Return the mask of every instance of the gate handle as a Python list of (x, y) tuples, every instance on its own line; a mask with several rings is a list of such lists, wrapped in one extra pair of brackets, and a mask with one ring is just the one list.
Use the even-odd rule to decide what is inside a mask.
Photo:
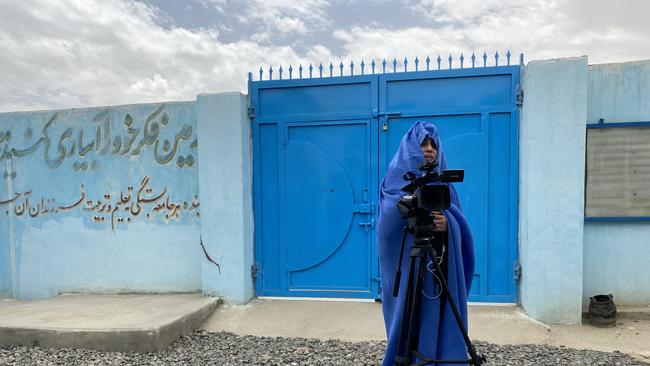
[(376, 110), (373, 111), (373, 116), (375, 117), (379, 117), (382, 122), (382, 130), (384, 131), (388, 131), (388, 118), (390, 117), (394, 117), (401, 116), (402, 113), (397, 111), (389, 111), (379, 112)]
[(384, 111), (380, 112), (376, 109), (374, 109), (373, 112), (373, 117), (393, 117), (400, 116), (402, 113), (398, 111)]

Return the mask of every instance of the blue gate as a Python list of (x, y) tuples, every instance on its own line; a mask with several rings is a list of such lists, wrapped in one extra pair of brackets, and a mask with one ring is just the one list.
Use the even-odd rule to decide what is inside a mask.
[(354, 75), (354, 64), (349, 65), (349, 75), (343, 75), (343, 64), (338, 65), (336, 77), (333, 66), (315, 69), (319, 77), (313, 77), (314, 70), (310, 65), (308, 77), (303, 77), (302, 66), (296, 79), (291, 68), (287, 79), (280, 67), (276, 81), (271, 67), (268, 79), (254, 81), (249, 73), (250, 116), (253, 122), (255, 235), (255, 255), (258, 268), (256, 291), (259, 296), (333, 297), (376, 298), (380, 293), (380, 282), (374, 228), (376, 198), (383, 174), (403, 135), (416, 120), (429, 120), (439, 128), (451, 169), (466, 169), (465, 182), (456, 185), (475, 238), (476, 270), (470, 301), (497, 302), (516, 302), (518, 155), (519, 85), (520, 65), (511, 66), (508, 52), (505, 66), (498, 66), (498, 54), (490, 67), (484, 54), (482, 67), (475, 67), (475, 58), (471, 57), (471, 67), (464, 67), (462, 56), (459, 68), (453, 70), (450, 56), (448, 69), (441, 69), (441, 59), (432, 65), (428, 58), (424, 70), (407, 71), (408, 61), (392, 63), (392, 72), (387, 73), (385, 61), (376, 74), (374, 61), (369, 71), (361, 64), (361, 75)]

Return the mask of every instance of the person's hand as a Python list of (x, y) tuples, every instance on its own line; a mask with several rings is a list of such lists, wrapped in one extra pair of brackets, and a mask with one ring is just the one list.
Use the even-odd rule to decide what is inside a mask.
[(447, 221), (445, 216), (439, 211), (435, 211), (433, 212), (434, 218), (434, 231), (439, 232), (446, 232), (447, 230)]

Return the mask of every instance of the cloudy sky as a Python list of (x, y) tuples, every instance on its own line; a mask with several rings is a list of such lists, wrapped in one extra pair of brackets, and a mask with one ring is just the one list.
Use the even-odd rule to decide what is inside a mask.
[(374, 0), (139, 0), (0, 0), (0, 111), (45, 109), (193, 99), (200, 93), (238, 90), (246, 92), (246, 74), (262, 67), (283, 65), (344, 63), (397, 58), (432, 57), (454, 55), (512, 50), (514, 54), (525, 53), (527, 60), (588, 55), (590, 64), (650, 59), (650, 0), (410, 0), (396, 1)]

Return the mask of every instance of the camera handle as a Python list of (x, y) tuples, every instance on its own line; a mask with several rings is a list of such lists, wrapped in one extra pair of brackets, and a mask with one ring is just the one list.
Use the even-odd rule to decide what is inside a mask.
[[(409, 273), (406, 298), (400, 323), (400, 331), (397, 344), (398, 350), (394, 361), (395, 365), (404, 366), (409, 365), (420, 366), (430, 364), (446, 363), (469, 364), (477, 366), (483, 365), (486, 361), (485, 357), (477, 353), (469, 337), (453, 296), (450, 291), (444, 273), (435, 258), (439, 256), (434, 247), (429, 241), (416, 238), (410, 253)], [(440, 283), (447, 300), (453, 312), (455, 319), (464, 339), (470, 358), (463, 360), (439, 360), (427, 358), (414, 347), (419, 335), (419, 325), (417, 325), (422, 293), (423, 282), (427, 266), (425, 264), (427, 259), (431, 259), (434, 264), (439, 275)], [(401, 276), (400, 270), (403, 252), (400, 254), (400, 262), (398, 266), (398, 272), (392, 296), (397, 297), (399, 286), (398, 282)], [(407, 229), (405, 226), (402, 244), (402, 252), (407, 234)], [(415, 363), (411, 363), (412, 354), (422, 361)], [(403, 335), (406, 335), (406, 343), (402, 345)], [(408, 328), (405, 329), (405, 320), (408, 320)], [(415, 275), (416, 266), (419, 272)], [(443, 304), (441, 298), (441, 310)]]

